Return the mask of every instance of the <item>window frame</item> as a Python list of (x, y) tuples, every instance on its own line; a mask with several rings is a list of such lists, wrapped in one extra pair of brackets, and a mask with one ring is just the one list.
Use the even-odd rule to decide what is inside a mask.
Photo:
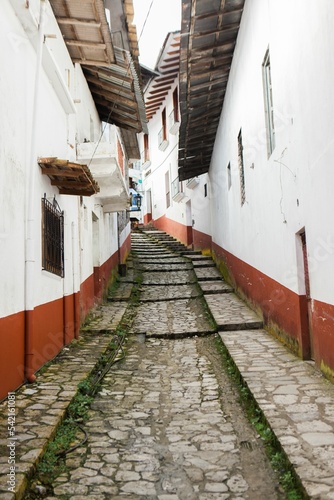
[(267, 145), (267, 150), (268, 158), (270, 157), (275, 148), (276, 144), (274, 117), (273, 92), (272, 85), (271, 64), (269, 47), (264, 57), (262, 65), (263, 85), (264, 98), (265, 116), (266, 125)]
[(52, 204), (45, 196), (42, 200), (41, 220), (42, 224), (42, 269), (58, 276), (64, 279), (65, 274), (64, 261), (64, 212), (60, 210), (59, 206), (56, 200), (54, 199)]
[(165, 186), (166, 204), (166, 209), (168, 209), (171, 205), (171, 194), (170, 177), (170, 173), (168, 169), (165, 173)]
[(244, 163), (243, 150), (242, 133), (242, 129), (240, 129), (238, 136), (238, 164), (239, 170), (240, 186), (241, 206), (243, 206), (246, 200), (245, 180)]

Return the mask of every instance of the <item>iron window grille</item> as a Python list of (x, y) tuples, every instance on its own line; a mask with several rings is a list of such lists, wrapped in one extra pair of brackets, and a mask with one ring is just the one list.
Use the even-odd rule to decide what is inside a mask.
[(64, 213), (60, 209), (58, 204), (54, 198), (53, 204), (44, 197), (42, 200), (42, 269), (64, 278)]

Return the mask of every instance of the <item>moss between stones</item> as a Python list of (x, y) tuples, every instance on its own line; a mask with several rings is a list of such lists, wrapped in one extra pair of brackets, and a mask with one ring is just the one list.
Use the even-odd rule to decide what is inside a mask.
[(275, 472), (277, 473), (279, 481), (289, 500), (301, 500), (309, 498), (299, 478), (274, 433), (243, 378), (237, 366), (230, 355), (228, 350), (218, 334), (215, 339), (215, 345), (222, 358), (222, 363), (225, 367), (230, 377), (233, 381), (239, 393), (240, 401), (251, 424), (254, 426), (264, 443), (267, 455)]

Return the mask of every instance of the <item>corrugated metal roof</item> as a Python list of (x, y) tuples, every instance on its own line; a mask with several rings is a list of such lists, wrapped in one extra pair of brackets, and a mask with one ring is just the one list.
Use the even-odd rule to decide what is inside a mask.
[(221, 113), (232, 60), (245, 0), (182, 0), (181, 52), (180, 57), (180, 100), (181, 122), (179, 133), (179, 179), (184, 180), (202, 174), (209, 170), (216, 133)]

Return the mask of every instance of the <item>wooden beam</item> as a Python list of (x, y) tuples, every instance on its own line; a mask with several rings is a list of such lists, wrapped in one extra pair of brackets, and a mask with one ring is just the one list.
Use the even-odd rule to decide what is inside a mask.
[(68, 170), (62, 169), (41, 167), (42, 173), (49, 176), (61, 176), (65, 177), (76, 178), (82, 175), (82, 170)]
[(73, 40), (68, 39), (64, 39), (66, 45), (70, 46), (81, 47), (85, 47), (90, 48), (96, 50), (102, 50), (106, 49), (106, 44), (104, 43), (98, 43), (89, 41)]
[(91, 184), (88, 180), (82, 181), (62, 181), (59, 179), (55, 179), (51, 180), (51, 186), (56, 186), (62, 188), (67, 188), (65, 189), (72, 188), (80, 188), (78, 187), (86, 188), (92, 185)]
[(88, 20), (72, 18), (67, 18), (58, 17), (57, 20), (58, 24), (66, 25), (70, 25), (86, 27), (100, 28), (101, 26), (101, 22), (99, 22), (92, 20)]
[(169, 93), (166, 91), (153, 96), (149, 96), (147, 99), (146, 103), (150, 103), (155, 101), (153, 100), (157, 100), (157, 99), (165, 97)]
[(77, 189), (79, 190), (67, 189), (62, 189), (60, 186), (59, 188), (59, 192), (60, 194), (78, 196), (91, 196), (99, 192), (94, 189), (90, 190)]
[(92, 60), (76, 58), (73, 58), (72, 61), (79, 64), (88, 66), (103, 67), (110, 68), (111, 64), (109, 62), (103, 61)]
[(159, 94), (159, 93), (164, 91), (167, 90), (167, 91), (170, 90), (171, 86), (172, 85), (167, 85), (169, 86), (162, 86), (155, 90), (153, 90), (149, 92), (150, 95), (154, 95)]

